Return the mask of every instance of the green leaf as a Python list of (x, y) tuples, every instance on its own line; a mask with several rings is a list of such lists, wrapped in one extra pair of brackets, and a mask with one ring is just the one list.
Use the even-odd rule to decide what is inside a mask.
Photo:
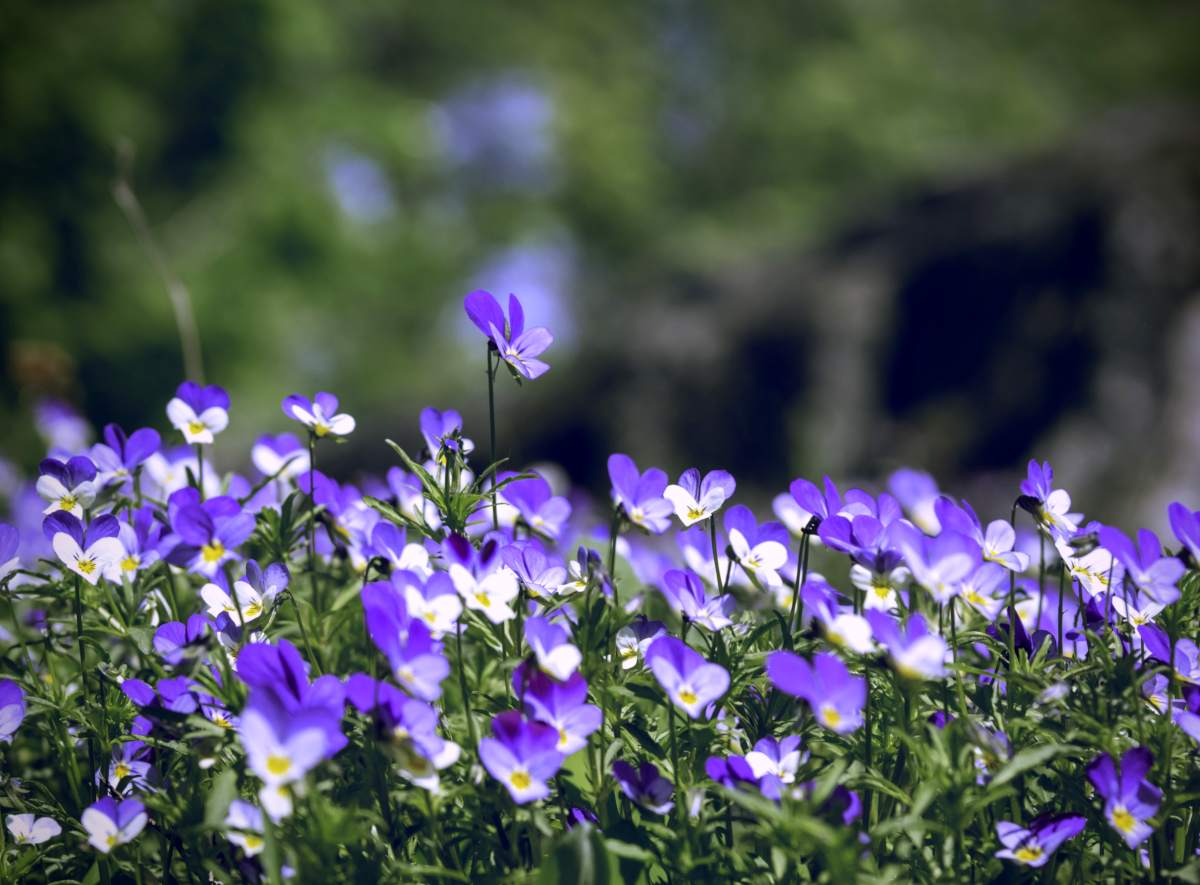
[(1072, 751), (1074, 748), (1069, 745), (1057, 744), (1046, 744), (1020, 750), (990, 782), (989, 789), (1002, 786), (1024, 772), (1037, 766), (1055, 757)]
[(216, 829), (221, 827), (226, 817), (230, 805), (237, 793), (237, 771), (233, 768), (227, 768), (215, 776), (205, 807), (204, 823), (206, 827)]
[(591, 826), (581, 825), (570, 831), (558, 841), (542, 868), (538, 881), (544, 885), (554, 885), (558, 883), (569, 882), (579, 885), (613, 885), (622, 881), (618, 864), (614, 862), (604, 839), (598, 830)]

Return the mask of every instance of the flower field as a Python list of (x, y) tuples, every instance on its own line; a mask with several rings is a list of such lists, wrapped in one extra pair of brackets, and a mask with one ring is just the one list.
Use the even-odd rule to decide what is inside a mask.
[[(321, 470), (322, 453), (356, 430), (352, 392), (283, 395), (280, 416), (242, 416), (221, 386), (181, 383), (158, 428), (104, 427), (101, 442), (87, 446), (80, 418), (60, 408), (42, 412), (51, 450), (0, 526), (1, 882), (777, 882), (1200, 881), (1200, 649), (1200, 499), (1170, 505), (1171, 538), (1118, 527), (1122, 514), (1079, 514), (1045, 462), (1012, 479), (1012, 509), (982, 515), (917, 470), (897, 470), (873, 491), (783, 475), (770, 514), (739, 503), (736, 478), (722, 469), (688, 469), (676, 477), (619, 452), (608, 457), (609, 488), (583, 489), (497, 458), (495, 389), (512, 380), (533, 397), (554, 337), (526, 321), (520, 300), (473, 291), (464, 303), (486, 355), (490, 428), (464, 427), (458, 411), (426, 408), (391, 446), (397, 463), (383, 476), (332, 477)], [(240, 464), (214, 463), (210, 446), (234, 420), (265, 431)]]

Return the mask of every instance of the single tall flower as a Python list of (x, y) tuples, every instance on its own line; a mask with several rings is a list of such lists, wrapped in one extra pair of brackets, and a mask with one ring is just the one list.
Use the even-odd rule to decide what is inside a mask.
[(635, 462), (628, 455), (617, 453), (608, 458), (608, 469), (614, 503), (623, 508), (626, 518), (634, 525), (646, 531), (656, 534), (664, 532), (670, 525), (670, 517), (673, 511), (672, 504), (663, 495), (668, 483), (667, 474), (658, 468), (650, 468), (644, 473), (639, 472)]
[(810, 705), (817, 720), (825, 727), (839, 734), (850, 734), (862, 725), (867, 689), (866, 679), (851, 674), (843, 663), (834, 654), (820, 653), (815, 655), (811, 664), (800, 656), (788, 651), (777, 651), (768, 655), (766, 662), (767, 675), (772, 684), (782, 692), (803, 699)]
[(224, 430), (228, 424), (229, 396), (223, 388), (213, 385), (203, 387), (191, 381), (185, 381), (177, 388), (176, 395), (167, 405), (166, 412), (173, 427), (182, 433), (186, 442), (190, 444), (212, 444), (215, 434)]
[(467, 315), (478, 329), (488, 338), (503, 360), (518, 374), (530, 380), (536, 379), (550, 369), (550, 365), (536, 358), (553, 343), (553, 335), (543, 327), (536, 327), (526, 330), (523, 309), (515, 295), (509, 294), (508, 317), (493, 295), (485, 290), (476, 290), (465, 297), (464, 305)]
[(338, 399), (334, 394), (319, 391), (311, 400), (299, 394), (291, 394), (283, 399), (281, 405), (283, 413), (308, 428), (309, 432), (318, 438), (330, 435), (341, 436), (349, 435), (355, 429), (356, 423), (353, 417), (345, 413), (338, 413)]
[(996, 853), (995, 857), (1013, 860), (1027, 866), (1037, 868), (1044, 866), (1058, 847), (1064, 842), (1078, 835), (1086, 827), (1086, 818), (1078, 815), (1061, 814), (1057, 815), (1043, 815), (1035, 818), (1026, 829), (1013, 822), (1001, 821), (996, 824), (997, 834), (1004, 848)]
[(550, 793), (548, 782), (560, 769), (564, 760), (563, 754), (558, 750), (559, 736), (555, 728), (540, 722), (527, 721), (519, 711), (509, 711), (495, 716), (492, 721), (493, 737), (480, 739), (478, 750), (481, 761), (491, 776), (504, 785), (517, 805), (546, 798)]
[(723, 470), (710, 471), (702, 477), (698, 468), (690, 468), (680, 475), (679, 482), (667, 486), (661, 494), (673, 505), (676, 514), (684, 526), (690, 526), (713, 515), (735, 491), (736, 483), (731, 474)]
[(706, 661), (704, 657), (677, 638), (670, 636), (662, 636), (654, 641), (646, 651), (647, 664), (661, 686), (667, 693), (672, 702), (693, 719), (699, 718), (708, 704), (720, 698), (728, 689), (730, 680), (729, 673), (720, 665)]
[(105, 796), (86, 809), (81, 816), (81, 823), (89, 838), (89, 843), (103, 854), (107, 854), (118, 846), (133, 841), (148, 822), (144, 804), (138, 799), (126, 799), (118, 803), (115, 799)]
[(1142, 843), (1153, 833), (1153, 829), (1147, 822), (1158, 810), (1163, 792), (1144, 778), (1153, 763), (1153, 756), (1147, 748), (1140, 746), (1129, 749), (1121, 758), (1119, 767), (1108, 753), (1099, 754), (1087, 767), (1087, 776), (1099, 795), (1105, 800), (1104, 813), (1110, 824), (1132, 849)]
[(46, 518), (43, 523), (43, 530), (58, 557), (69, 570), (81, 576), (91, 585), (96, 585), (103, 576), (119, 566), (124, 550), (118, 538), (119, 524), (116, 518), (108, 514), (96, 518), (90, 522), (86, 529), (78, 519), (66, 511), (57, 511)]
[(75, 456), (65, 462), (52, 458), (44, 459), (39, 466), (39, 476), (36, 486), (38, 492), (49, 504), (42, 512), (47, 515), (60, 511), (66, 512), (79, 519), (83, 518), (84, 508), (90, 506), (95, 498), (97, 490), (96, 480), (97, 472), (95, 464), (87, 456)]

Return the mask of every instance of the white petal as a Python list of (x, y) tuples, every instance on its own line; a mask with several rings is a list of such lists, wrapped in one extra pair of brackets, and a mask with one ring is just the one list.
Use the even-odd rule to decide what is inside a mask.
[(181, 399), (177, 398), (173, 398), (167, 405), (166, 410), (167, 415), (173, 426), (177, 429), (182, 429), (192, 422), (197, 420), (197, 416), (193, 409), (185, 402)]
[(228, 423), (228, 414), (226, 410), (219, 407), (214, 406), (205, 410), (199, 417), (200, 421), (213, 433), (219, 433), (227, 427)]
[(329, 423), (329, 432), (338, 435), (347, 435), (354, 431), (356, 424), (356, 420), (351, 416), (345, 413), (334, 416)]

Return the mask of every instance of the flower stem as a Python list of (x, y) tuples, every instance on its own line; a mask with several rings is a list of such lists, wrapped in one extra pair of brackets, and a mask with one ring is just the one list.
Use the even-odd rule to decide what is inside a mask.
[[(486, 350), (487, 362), (489, 416), (490, 448), (490, 457), (489, 464), (494, 465), (496, 461), (496, 434), (494, 389), (495, 373), (496, 367), (492, 358), (491, 346)], [(498, 512), (496, 486), (496, 478), (493, 473), (491, 480), (492, 487), (491, 494), (491, 505), (493, 520), (493, 530), (498, 529)]]
[[(89, 682), (85, 660), (85, 649), (83, 641), (83, 630), (81, 589), (82, 579), (77, 573), (74, 580), (74, 596), (76, 631), (76, 643), (78, 651), (80, 670), (80, 676), (83, 688), (83, 697), (87, 698), (90, 692)], [(89, 760), (89, 779), (96, 771), (96, 764), (94, 743), (90, 735), (85, 735)], [(100, 797), (100, 786), (97, 784), (95, 794), (98, 800)], [(105, 779), (101, 778), (101, 784)]]
[(721, 578), (719, 566), (719, 555), (717, 543), (717, 533), (714, 513), (708, 517), (713, 557), (713, 566), (718, 592), (724, 592), (724, 584)]
[(466, 677), (466, 669), (462, 646), (461, 624), (455, 624), (455, 642), (458, 664), (460, 691), (462, 695), (472, 747), (478, 747), (478, 737)]

